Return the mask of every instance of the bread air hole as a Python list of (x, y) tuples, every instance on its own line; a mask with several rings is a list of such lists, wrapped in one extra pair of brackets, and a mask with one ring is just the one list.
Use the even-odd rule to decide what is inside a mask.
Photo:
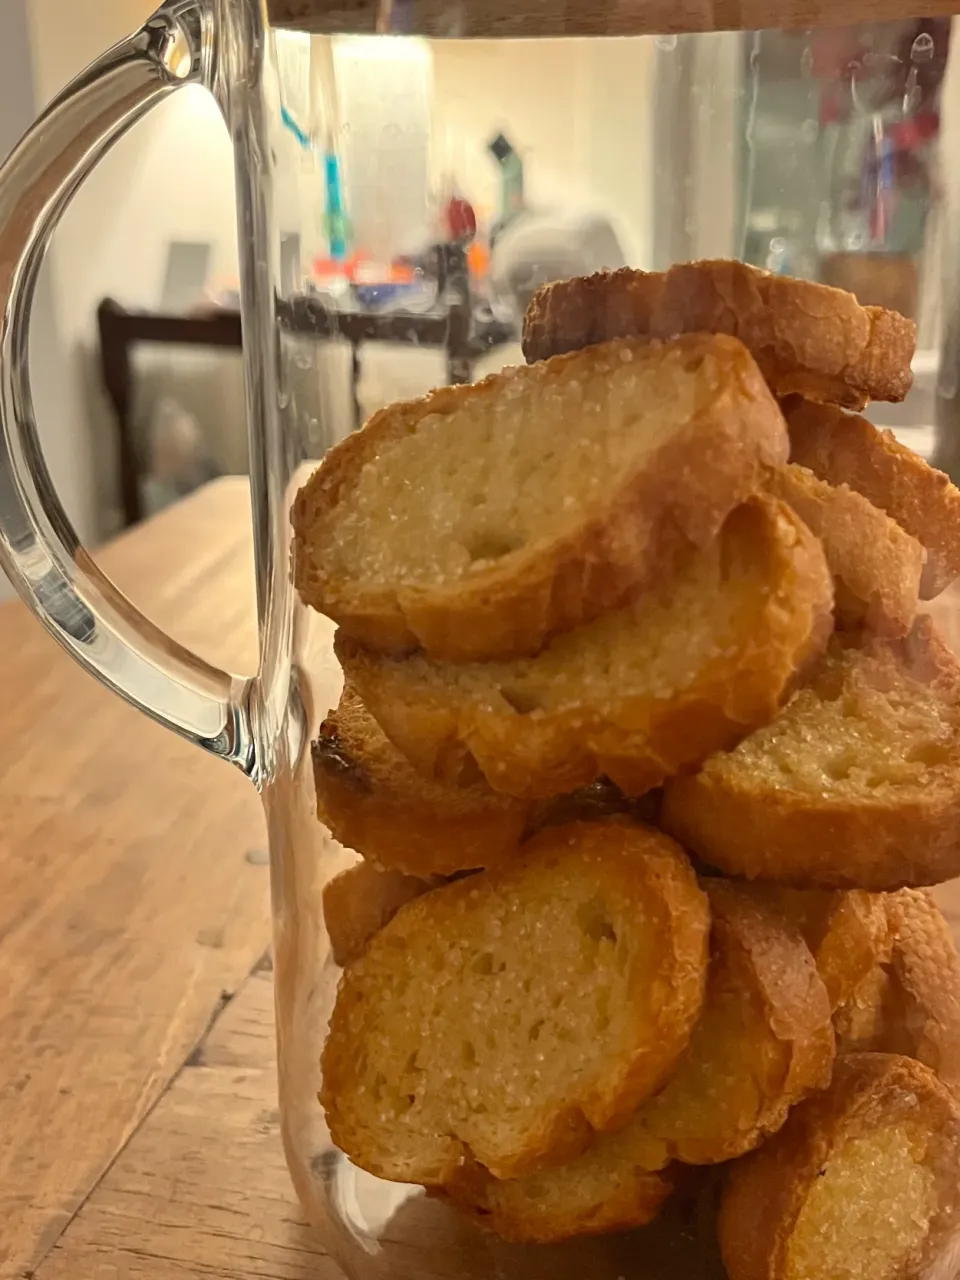
[(856, 751), (851, 750), (842, 753), (833, 759), (826, 761), (824, 765), (824, 772), (831, 781), (837, 782), (848, 781), (851, 771), (858, 766), (858, 759)]
[(526, 690), (506, 687), (500, 690), (502, 697), (513, 710), (520, 714), (528, 714), (541, 708), (541, 704), (538, 698)]
[(474, 973), (484, 977), (505, 972), (507, 965), (505, 961), (496, 962), (492, 953), (486, 952), (480, 954), (471, 966)]
[(599, 1034), (606, 1032), (609, 1028), (610, 1022), (610, 1014), (609, 1007), (610, 995), (609, 990), (601, 990), (598, 995), (597, 1006), (597, 1016), (596, 1027)]
[(917, 763), (927, 766), (934, 766), (951, 764), (953, 757), (953, 753), (948, 745), (928, 742), (918, 744), (909, 749), (906, 758), (909, 763)]
[(473, 563), (494, 562), (519, 549), (523, 543), (518, 537), (483, 530), (466, 539), (463, 544), (469, 560)]
[(577, 907), (576, 916), (578, 925), (586, 937), (592, 941), (598, 943), (604, 940), (616, 943), (617, 935), (606, 907), (600, 899), (593, 898)]

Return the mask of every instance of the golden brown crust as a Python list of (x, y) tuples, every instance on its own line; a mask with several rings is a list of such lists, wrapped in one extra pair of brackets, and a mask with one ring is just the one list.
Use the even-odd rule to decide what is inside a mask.
[[(334, 647), (348, 678), (392, 741), (424, 774), (455, 783), (477, 766), (495, 790), (521, 797), (544, 797), (569, 791), (605, 774), (628, 794), (640, 794), (771, 717), (796, 671), (821, 650), (829, 625), (831, 582), (820, 544), (791, 510), (770, 497), (758, 497), (732, 513), (715, 548), (693, 555), (682, 573), (622, 612), (558, 638), (541, 656), (523, 663), (464, 667), (432, 663), (421, 657), (401, 661), (372, 654), (339, 633)], [(668, 674), (658, 677), (644, 660), (609, 688), (604, 684), (611, 627), (632, 638), (629, 653), (639, 652), (644, 624), (648, 627), (650, 653)], [(566, 678), (573, 659), (592, 673), (582, 690)], [(549, 692), (549, 700), (528, 705), (517, 700), (533, 689)], [(690, 596), (704, 616), (693, 621), (686, 597)], [(556, 698), (557, 671), (564, 676), (563, 699)], [(742, 606), (730, 614), (731, 601), (742, 598)]]
[[(302, 600), (332, 618), (355, 641), (382, 652), (403, 653), (419, 646), (434, 657), (459, 662), (536, 653), (548, 638), (618, 605), (657, 576), (669, 560), (690, 544), (707, 545), (735, 505), (760, 488), (760, 464), (786, 462), (787, 440), (781, 415), (746, 348), (729, 338), (698, 335), (665, 344), (614, 343), (588, 353), (575, 353), (540, 367), (510, 370), (472, 386), (441, 388), (420, 401), (390, 406), (327, 454), (321, 467), (300, 491), (293, 506), (293, 580)], [(616, 372), (631, 353), (639, 366), (652, 361), (693, 382), (695, 409), (643, 461), (626, 470), (587, 506), (575, 503), (560, 532), (533, 540), (485, 565), (477, 560), (466, 575), (419, 581), (413, 565), (407, 580), (378, 585), (336, 559), (340, 512), (368, 462), (402, 446), (424, 420), (447, 419), (454, 432), (462, 405), (489, 404), (491, 413), (508, 413), (517, 388), (526, 387), (537, 400), (588, 377), (603, 382), (604, 371)], [(581, 434), (581, 416), (574, 411), (567, 426), (572, 442)]]
[(904, 890), (888, 898), (888, 911), (894, 939), (891, 972), (898, 1008), (894, 1010), (892, 1023), (901, 1039), (897, 1048), (891, 1043), (891, 1051), (906, 1053), (930, 1066), (943, 1082), (955, 1090), (960, 1084), (960, 962), (952, 930), (929, 893)]
[[(697, 1165), (719, 1163), (746, 1153), (783, 1125), (790, 1107), (811, 1092), (829, 1084), (834, 1058), (834, 1039), (829, 998), (810, 951), (798, 930), (749, 887), (718, 879), (703, 880), (712, 911), (711, 965), (704, 1011), (689, 1052), (663, 1090), (637, 1113), (654, 1149), (660, 1148), (660, 1157)], [(722, 1049), (712, 1037), (719, 1032)]]
[(421, 777), (386, 737), (357, 694), (348, 684), (336, 709), (322, 723), (312, 753), (319, 816), (337, 840), (376, 864), (415, 876), (445, 875), (497, 864), (515, 856), (531, 815), (531, 805), (496, 794), (482, 779), (466, 787), (445, 786)]
[(889, 959), (889, 926), (884, 896), (860, 890), (800, 890), (769, 884), (754, 884), (754, 891), (764, 901), (780, 910), (801, 933), (814, 956), (817, 968), (826, 988), (832, 1010), (836, 1010), (850, 1000), (876, 966)]
[(491, 1177), (480, 1165), (465, 1168), (445, 1192), (452, 1204), (503, 1239), (512, 1243), (553, 1243), (579, 1236), (606, 1234), (645, 1226), (654, 1221), (674, 1186), (673, 1170), (648, 1171), (638, 1167), (626, 1168), (615, 1186), (610, 1187), (602, 1204), (589, 1198), (582, 1203), (552, 1202), (549, 1197), (554, 1170), (510, 1181), (500, 1181)]
[(955, 1090), (960, 1086), (960, 963), (951, 929), (930, 894), (915, 890), (903, 890), (882, 897), (890, 927), (890, 948), (838, 1013), (837, 1032), (845, 1047), (900, 1054), (914, 1058), (931, 1068), (946, 1085)]
[(708, 906), (682, 850), (658, 832), (618, 819), (549, 828), (531, 839), (515, 862), (436, 889), (404, 906), (342, 975), (324, 1053), (322, 1100), (333, 1140), (360, 1167), (393, 1180), (445, 1186), (467, 1159), (478, 1160), (499, 1177), (513, 1177), (578, 1155), (593, 1133), (620, 1128), (639, 1103), (660, 1085), (684, 1049), (702, 1003), (707, 958)]
[(673, 1159), (702, 1165), (729, 1160), (751, 1149), (782, 1125), (792, 1104), (829, 1082), (835, 1052), (828, 997), (809, 951), (798, 931), (751, 889), (718, 880), (704, 881), (711, 908), (711, 960), (704, 1008), (686, 1054), (662, 1090), (642, 1105), (622, 1132), (597, 1138), (585, 1154), (570, 1164), (511, 1181), (497, 1181), (475, 1166), (467, 1166), (449, 1190), (456, 1202), (481, 1214), (496, 1233), (512, 1240), (556, 1240), (579, 1234), (618, 1230), (646, 1224), (664, 1196), (657, 1174)]
[[(920, 617), (909, 637), (896, 641), (873, 639), (858, 649), (833, 645), (808, 687), (799, 691), (770, 725), (758, 731), (730, 753), (711, 757), (696, 776), (673, 779), (666, 787), (661, 815), (662, 826), (706, 862), (731, 874), (811, 888), (860, 887), (878, 891), (937, 883), (960, 874), (960, 668), (927, 617)], [(786, 750), (793, 749), (794, 759), (783, 765)], [(906, 741), (918, 721), (915, 738)]]
[(776, 395), (803, 394), (807, 399), (859, 409), (870, 400), (902, 400), (912, 384), (911, 362), (916, 340), (915, 324), (899, 315), (876, 307), (861, 307), (850, 293), (816, 283), (777, 276), (735, 261), (704, 261), (674, 266), (664, 274), (625, 269), (546, 285), (534, 296), (524, 320), (523, 349), (530, 362), (619, 337), (663, 337), (692, 332), (724, 333), (739, 338), (750, 350)]
[[(953, 1098), (928, 1069), (913, 1060), (884, 1054), (858, 1054), (838, 1059), (831, 1088), (796, 1107), (781, 1132), (757, 1151), (732, 1165), (721, 1203), (718, 1226), (722, 1256), (731, 1280), (796, 1280), (809, 1274), (792, 1269), (789, 1257), (800, 1215), (821, 1174), (841, 1155), (844, 1144), (899, 1125), (907, 1126), (926, 1149), (921, 1162), (934, 1176), (938, 1205), (924, 1242), (898, 1269), (872, 1275), (872, 1280), (894, 1280), (917, 1276), (942, 1253), (957, 1229), (960, 1206), (956, 1174), (960, 1163), (960, 1113)], [(902, 1189), (879, 1178), (867, 1193), (874, 1198), (888, 1194), (893, 1207)], [(843, 1262), (821, 1280), (848, 1273)], [(852, 1254), (867, 1243), (851, 1237), (848, 1247)], [(838, 1205), (840, 1215), (853, 1206)], [(883, 1205), (875, 1206), (882, 1221)]]
[(921, 599), (930, 599), (940, 594), (960, 573), (960, 492), (945, 474), (929, 466), (917, 453), (898, 442), (891, 431), (880, 431), (864, 418), (795, 398), (783, 404), (791, 436), (792, 460), (812, 470), (818, 476), (832, 484), (844, 482), (885, 512), (925, 548), (927, 555), (920, 586)]
[(324, 886), (322, 897), (323, 914), (335, 963), (342, 967), (350, 963), (365, 951), (370, 940), (396, 913), (402, 906), (443, 881), (438, 879), (428, 880), (389, 870), (382, 870), (370, 863), (362, 862), (338, 874)]
[(902, 636), (909, 632), (917, 611), (924, 552), (921, 545), (883, 512), (846, 484), (826, 483), (804, 467), (794, 464), (770, 470), (767, 490), (790, 505), (822, 543), (835, 585), (835, 615), (839, 626), (854, 629), (861, 627), (883, 634)]
[(575, 791), (537, 803), (520, 801), (493, 791), (482, 778), (462, 786), (445, 785), (422, 777), (387, 738), (351, 686), (346, 684), (339, 704), (322, 722), (312, 753), (318, 815), (335, 839), (377, 866), (417, 877), (445, 876), (499, 864), (514, 857), (523, 839), (546, 826), (623, 814), (655, 824), (658, 797), (627, 798), (613, 783), (603, 779)]

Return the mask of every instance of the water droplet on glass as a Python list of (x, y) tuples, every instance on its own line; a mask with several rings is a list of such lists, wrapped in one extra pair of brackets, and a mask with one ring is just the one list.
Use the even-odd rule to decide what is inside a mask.
[(656, 37), (655, 44), (658, 49), (667, 52), (675, 51), (678, 42), (678, 38), (676, 34), (669, 34), (667, 35), (661, 35)]
[(819, 124), (816, 119), (811, 118), (804, 121), (801, 127), (801, 135), (806, 143), (812, 143), (816, 141), (819, 135)]
[(811, 78), (813, 74), (814, 62), (814, 57), (813, 50), (810, 46), (806, 46), (802, 53), (800, 63), (801, 78)]
[(916, 38), (913, 43), (911, 50), (911, 59), (915, 62), (923, 62), (928, 61), (933, 57), (935, 49), (933, 37), (928, 33), (921, 33)]

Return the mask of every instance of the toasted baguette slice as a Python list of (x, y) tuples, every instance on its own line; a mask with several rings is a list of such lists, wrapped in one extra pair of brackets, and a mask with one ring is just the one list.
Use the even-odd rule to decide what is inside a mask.
[(912, 384), (911, 362), (916, 340), (915, 324), (898, 314), (876, 307), (861, 307), (851, 293), (816, 283), (770, 274), (736, 261), (702, 261), (674, 266), (664, 274), (626, 269), (550, 284), (540, 289), (531, 302), (524, 321), (523, 351), (530, 362), (616, 338), (662, 338), (681, 333), (724, 333), (739, 338), (752, 352), (766, 380), (780, 397), (796, 392), (810, 399), (860, 409), (871, 399), (901, 401)]
[(674, 1159), (694, 1164), (720, 1163), (752, 1149), (784, 1123), (789, 1107), (811, 1091), (829, 1083), (835, 1051), (828, 998), (809, 951), (797, 930), (750, 891), (715, 879), (704, 883), (710, 902), (712, 922), (710, 970), (703, 1012), (693, 1032), (689, 1050), (660, 1093), (644, 1103), (621, 1133), (598, 1137), (585, 1154), (571, 1163), (511, 1181), (498, 1181), (474, 1169), (449, 1190), (453, 1199), (485, 1214), (496, 1233), (510, 1240), (548, 1241), (579, 1234), (612, 1231), (645, 1224), (659, 1205), (658, 1184), (650, 1176)]
[[(415, 771), (400, 751), (388, 740), (355, 691), (346, 684), (338, 707), (324, 719), (312, 752), (319, 818), (339, 842), (382, 869), (405, 873), (409, 878), (447, 876), (504, 862), (515, 856), (522, 839), (547, 825), (624, 814), (655, 824), (657, 808), (652, 795), (637, 800), (628, 798), (608, 780), (600, 780), (579, 790), (536, 803), (519, 801), (494, 792), (482, 778), (461, 787), (429, 781)], [(385, 877), (380, 886), (391, 897), (402, 879)], [(377, 883), (368, 877), (361, 882), (367, 887)]]
[(877, 966), (889, 958), (890, 929), (885, 896), (860, 890), (798, 890), (780, 886), (757, 884), (754, 890), (764, 902), (779, 909), (801, 933), (812, 953), (828, 994), (831, 1010), (836, 1010), (847, 1003)]
[(821, 480), (806, 468), (794, 464), (770, 470), (767, 484), (768, 492), (788, 503), (821, 541), (834, 579), (835, 613), (838, 625), (900, 636), (909, 632), (917, 611), (924, 552), (920, 544), (887, 515), (845, 484), (835, 485)]
[(821, 648), (829, 625), (832, 585), (820, 544), (791, 509), (769, 497), (757, 497), (733, 512), (713, 546), (690, 554), (675, 576), (623, 608), (560, 636), (536, 658), (508, 663), (461, 665), (437, 663), (421, 656), (397, 660), (373, 654), (339, 632), (334, 646), (346, 674), (389, 737), (423, 774), (454, 783), (479, 768), (495, 790), (533, 799), (564, 793), (606, 774), (627, 794), (639, 795), (772, 717), (796, 670)]
[(324, 719), (312, 751), (319, 816), (337, 840), (380, 866), (416, 876), (444, 875), (494, 865), (514, 857), (530, 817), (531, 805), (496, 794), (482, 779), (463, 787), (446, 786), (421, 777), (387, 738), (348, 683), (336, 709)]
[(508, 370), (474, 386), (443, 388), (420, 401), (389, 407), (328, 454), (294, 504), (294, 580), (302, 598), (370, 648), (393, 653), (421, 646), (435, 658), (462, 661), (535, 654), (550, 636), (616, 606), (663, 572), (664, 563), (683, 547), (710, 543), (731, 509), (760, 486), (760, 464), (785, 462), (788, 444), (781, 415), (747, 350), (733, 339), (700, 334), (666, 344), (620, 342), (536, 367)]
[(951, 929), (933, 899), (925, 891), (903, 890), (883, 897), (890, 924), (891, 942), (889, 955), (878, 963), (838, 1013), (836, 1028), (845, 1048), (895, 1053), (917, 1059), (927, 1065), (952, 1089), (960, 1088), (960, 961)]
[(323, 914), (335, 963), (341, 966), (349, 964), (364, 952), (370, 940), (397, 912), (405, 904), (443, 882), (440, 878), (424, 879), (389, 870), (382, 870), (372, 863), (361, 862), (337, 875), (324, 886), (322, 897)]
[(865, 1054), (839, 1059), (831, 1088), (797, 1107), (780, 1133), (762, 1148), (732, 1166), (717, 1221), (721, 1250), (730, 1280), (906, 1280), (923, 1276), (952, 1276), (955, 1271), (934, 1269), (948, 1258), (960, 1220), (960, 1109), (930, 1070), (907, 1058)]
[(663, 827), (708, 863), (733, 874), (809, 887), (860, 887), (879, 891), (935, 883), (960, 875), (960, 668), (927, 617), (919, 618), (910, 635), (901, 641), (873, 639), (859, 649), (837, 636), (810, 683), (796, 693), (777, 717), (728, 753), (712, 756), (697, 775), (674, 780), (666, 788), (661, 815)]
[(833, 485), (844, 482), (885, 512), (925, 548), (927, 555), (919, 589), (922, 600), (934, 598), (960, 575), (960, 492), (945, 474), (929, 466), (917, 453), (898, 442), (891, 431), (880, 431), (865, 418), (793, 398), (783, 405), (791, 434), (792, 459)]
[(408, 904), (372, 939), (365, 954), (343, 973), (323, 1055), (323, 1102), (334, 1141), (359, 1167), (392, 1180), (443, 1186), (467, 1159), (477, 1160), (500, 1177), (513, 1177), (580, 1154), (594, 1132), (618, 1128), (663, 1080), (685, 1048), (702, 1003), (707, 959), (709, 908), (683, 852), (662, 834), (618, 819), (549, 828), (533, 838), (515, 862), (439, 888)]
[(484, 1227), (508, 1242), (546, 1244), (582, 1236), (601, 1235), (646, 1226), (655, 1220), (674, 1187), (673, 1169), (650, 1171), (624, 1163), (611, 1170), (596, 1163), (589, 1152), (571, 1164), (510, 1180), (497, 1180), (479, 1165), (467, 1166), (445, 1192), (447, 1200)]

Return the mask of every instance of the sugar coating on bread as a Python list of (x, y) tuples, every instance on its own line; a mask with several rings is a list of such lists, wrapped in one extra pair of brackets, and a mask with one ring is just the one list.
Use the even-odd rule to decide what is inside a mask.
[[(936, 1208), (935, 1174), (922, 1164), (924, 1135), (915, 1132), (916, 1126), (905, 1124), (885, 1127), (870, 1135), (849, 1139), (812, 1186), (798, 1217), (786, 1257), (785, 1280), (811, 1280), (815, 1277), (851, 1276), (868, 1280), (900, 1273), (901, 1262), (921, 1246)], [(895, 1199), (888, 1194), (879, 1199), (864, 1191), (879, 1190), (896, 1187)]]
[(536, 658), (505, 663), (444, 664), (419, 656), (397, 660), (370, 653), (338, 633), (335, 649), (347, 675), (390, 738), (424, 774), (454, 782), (478, 767), (494, 789), (520, 797), (542, 797), (569, 791), (604, 773), (629, 794), (642, 794), (679, 769), (732, 742), (773, 715), (794, 673), (822, 648), (828, 629), (833, 587), (820, 545), (792, 510), (771, 497), (757, 497), (733, 512), (715, 544), (694, 554), (670, 577), (630, 605), (558, 637)]
[(300, 596), (369, 647), (390, 653), (421, 646), (435, 657), (459, 661), (534, 654), (551, 634), (597, 615), (652, 581), (685, 546), (709, 543), (732, 508), (760, 487), (760, 465), (785, 462), (788, 444), (782, 416), (745, 347), (724, 336), (696, 335), (666, 343), (618, 342), (541, 365), (504, 371), (474, 386), (443, 388), (420, 401), (391, 406), (330, 452), (293, 504), (293, 577)]
[(677, 264), (663, 274), (624, 269), (545, 285), (533, 298), (524, 319), (523, 350), (529, 362), (618, 337), (665, 337), (680, 333), (725, 333), (739, 338), (751, 350), (766, 379), (778, 395), (801, 394), (812, 400), (860, 409), (871, 399), (901, 401), (912, 384), (911, 364), (917, 333), (913, 321), (878, 307), (861, 307), (851, 293), (818, 283), (775, 275), (736, 261), (720, 260)]
[(830, 1089), (797, 1107), (780, 1133), (756, 1152), (732, 1166), (721, 1205), (718, 1226), (722, 1255), (731, 1280), (892, 1280), (937, 1273), (932, 1269), (949, 1254), (960, 1219), (956, 1171), (960, 1152), (960, 1112), (950, 1094), (927, 1068), (904, 1057), (859, 1053), (839, 1060)]
[(465, 786), (446, 786), (419, 775), (386, 736), (364, 706), (357, 692), (346, 684), (338, 707), (324, 719), (312, 751), (318, 815), (338, 841), (379, 865), (414, 876), (449, 875), (460, 871), (489, 866), (514, 856), (531, 815), (529, 805), (495, 793), (482, 779)]
[(846, 484), (831, 484), (819, 479), (812, 471), (795, 464), (770, 470), (766, 488), (791, 506), (821, 541), (835, 582), (835, 615), (839, 625), (850, 628), (863, 627), (873, 631), (900, 636), (909, 632), (918, 608), (920, 580), (925, 557), (923, 548), (891, 518)]
[(494, 1230), (509, 1239), (540, 1241), (643, 1225), (658, 1203), (652, 1175), (673, 1160), (702, 1165), (728, 1160), (749, 1150), (782, 1125), (792, 1104), (829, 1082), (835, 1052), (828, 997), (807, 946), (795, 928), (751, 890), (714, 879), (703, 882), (712, 908), (711, 961), (704, 1006), (686, 1053), (662, 1090), (641, 1106), (621, 1133), (597, 1137), (584, 1155), (567, 1164), (507, 1182), (482, 1177), (475, 1168), (451, 1193), (456, 1200), (483, 1211)]
[(860, 887), (879, 890), (936, 883), (960, 874), (960, 667), (927, 617), (920, 617), (906, 639), (853, 641), (837, 637), (811, 679), (770, 723), (743, 740), (734, 750), (710, 757), (696, 776), (677, 779), (667, 785), (661, 819), (666, 828), (707, 862), (732, 874), (789, 883), (797, 887)]
[(929, 466), (915, 451), (898, 442), (892, 431), (880, 431), (865, 418), (828, 406), (820, 406), (795, 397), (783, 405), (791, 435), (791, 458), (831, 484), (846, 483), (886, 513), (925, 548), (927, 555), (920, 587), (921, 599), (932, 599), (960, 575), (960, 492), (945, 474)]
[(515, 1176), (578, 1155), (594, 1132), (617, 1128), (664, 1079), (684, 1049), (702, 1003), (707, 959), (708, 906), (685, 856), (673, 842), (650, 829), (613, 819), (548, 829), (531, 840), (515, 863), (434, 890), (403, 907), (342, 977), (323, 1055), (323, 1101), (333, 1141), (361, 1168), (393, 1180), (444, 1186), (468, 1158), (502, 1177)]

